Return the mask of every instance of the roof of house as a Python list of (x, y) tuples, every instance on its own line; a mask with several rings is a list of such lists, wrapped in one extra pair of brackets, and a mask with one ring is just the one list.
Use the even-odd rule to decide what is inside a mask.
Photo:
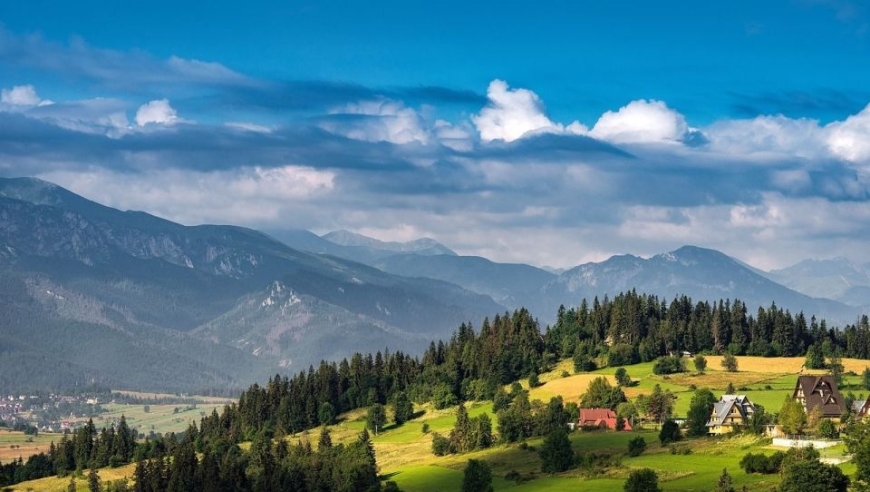
[(588, 409), (580, 408), (579, 420), (582, 422), (587, 421), (595, 421), (595, 420), (611, 418), (616, 419), (616, 414), (612, 410), (605, 408), (596, 408)]
[[(731, 412), (733, 407), (737, 406), (742, 418), (746, 418), (754, 413), (754, 406), (746, 395), (738, 395), (729, 394), (721, 396), (719, 401), (715, 403), (711, 417), (706, 426), (711, 427), (722, 424)], [(716, 417), (715, 421), (712, 416)]]
[(819, 376), (799, 376), (794, 391), (793, 398), (798, 398), (803, 394), (805, 410), (809, 413), (819, 406), (824, 417), (839, 417), (845, 412), (845, 401), (838, 389), (836, 383), (832, 377), (827, 375)]
[[(614, 411), (605, 408), (603, 409), (596, 408), (590, 409), (585, 409), (581, 408), (578, 421), (580, 426), (603, 427), (616, 430), (617, 424), (617, 417)], [(623, 421), (624, 426), (623, 430), (631, 431), (632, 427), (628, 421)]]

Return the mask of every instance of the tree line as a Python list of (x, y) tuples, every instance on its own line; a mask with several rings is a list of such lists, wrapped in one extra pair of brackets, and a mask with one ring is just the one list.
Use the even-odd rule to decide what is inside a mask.
[(556, 322), (545, 332), (546, 352), (558, 358), (576, 357), (579, 365), (592, 364), (591, 370), (600, 362), (613, 366), (652, 361), (660, 356), (685, 351), (776, 357), (803, 356), (811, 347), (827, 357), (836, 354), (843, 357), (870, 358), (870, 321), (866, 315), (841, 330), (828, 326), (824, 319), (808, 318), (801, 312), (794, 314), (772, 303), (769, 308), (759, 307), (753, 316), (741, 300), (694, 301), (687, 296), (676, 297), (669, 302), (654, 295), (638, 294), (633, 290), (609, 299), (606, 295), (601, 301), (597, 297), (590, 303), (585, 298), (577, 308), (559, 308)]

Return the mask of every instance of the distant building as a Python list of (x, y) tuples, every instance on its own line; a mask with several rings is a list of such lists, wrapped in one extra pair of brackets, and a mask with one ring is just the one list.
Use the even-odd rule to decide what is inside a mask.
[[(611, 409), (596, 409), (598, 408), (587, 409), (581, 408), (579, 411), (578, 426), (581, 428), (595, 427), (605, 429), (616, 430), (617, 426), (617, 416)], [(628, 431), (633, 430), (629, 422), (625, 420), (623, 430)]]
[(808, 375), (803, 375), (798, 378), (792, 398), (799, 401), (807, 414), (819, 408), (821, 412), (821, 416), (838, 422), (846, 410), (845, 401), (838, 389), (836, 383), (832, 377), (827, 375), (816, 376)]
[(857, 400), (852, 403), (852, 410), (856, 420), (863, 419), (870, 411), (870, 398), (865, 400)]
[(744, 395), (739, 395), (727, 394), (722, 396), (719, 401), (715, 403), (709, 420), (706, 425), (709, 434), (718, 435), (729, 433), (740, 429), (747, 425), (749, 419), (755, 412), (754, 404)]

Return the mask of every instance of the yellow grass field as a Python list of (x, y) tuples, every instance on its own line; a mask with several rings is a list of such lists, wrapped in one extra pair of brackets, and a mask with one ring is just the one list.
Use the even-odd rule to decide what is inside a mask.
[[(805, 361), (804, 357), (780, 358), (769, 358), (753, 356), (738, 356), (738, 372), (775, 373), (800, 373)], [(852, 371), (860, 375), (866, 367), (870, 367), (870, 361), (859, 359), (847, 359), (845, 358), (841, 360), (846, 372)], [(722, 370), (722, 356), (706, 356), (708, 364), (708, 370)], [(825, 370), (808, 370), (804, 369), (803, 374), (824, 374)]]
[(193, 395), (180, 396), (175, 394), (163, 393), (155, 393), (131, 391), (119, 390), (113, 390), (113, 392), (128, 396), (139, 398), (145, 400), (152, 399), (169, 399), (176, 398), (193, 399), (199, 402), (218, 404), (226, 404), (233, 403), (234, 399), (223, 397), (216, 397)]
[(582, 373), (563, 378), (555, 379), (548, 381), (542, 386), (530, 390), (529, 395), (530, 400), (539, 399), (545, 402), (549, 401), (552, 397), (561, 396), (565, 402), (579, 402), (581, 395), (586, 392), (590, 382), (595, 379), (603, 376), (608, 379), (612, 385), (617, 385), (614, 376), (591, 373)]
[[(70, 481), (70, 477), (61, 478), (55, 477), (49, 477), (41, 479), (25, 482), (10, 487), (9, 490), (17, 492), (35, 491), (44, 492), (66, 492)], [(104, 487), (107, 482), (127, 478), (131, 484), (135, 469), (135, 464), (114, 468), (104, 468), (99, 470), (99, 474)], [(85, 470), (83, 476), (75, 478), (77, 492), (88, 492), (87, 476), (89, 471)]]
[[(37, 436), (30, 436), (26, 435), (22, 432), (16, 432), (4, 429), (0, 431), (0, 462), (7, 463), (20, 457), (26, 460), (29, 456), (43, 452), (48, 452), (51, 441), (60, 439), (60, 436), (55, 434), (41, 434)], [(32, 443), (27, 441), (32, 439)]]

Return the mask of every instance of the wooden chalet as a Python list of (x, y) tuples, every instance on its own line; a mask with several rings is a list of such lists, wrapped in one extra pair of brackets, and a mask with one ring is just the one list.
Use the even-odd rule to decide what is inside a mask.
[(744, 395), (727, 394), (720, 397), (719, 401), (715, 403), (709, 420), (706, 425), (709, 434), (718, 435), (729, 433), (740, 429), (747, 424), (749, 419), (755, 412), (754, 404)]
[(838, 422), (846, 410), (845, 400), (840, 393), (833, 378), (827, 375), (799, 375), (793, 394), (793, 398), (801, 403), (808, 415), (817, 408), (821, 410), (821, 417)]

